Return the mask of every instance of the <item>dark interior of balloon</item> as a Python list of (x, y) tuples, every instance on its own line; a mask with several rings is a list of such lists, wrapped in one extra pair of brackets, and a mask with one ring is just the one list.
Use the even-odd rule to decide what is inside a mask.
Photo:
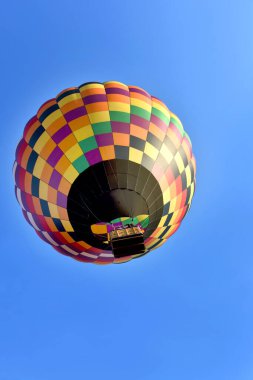
[[(79, 175), (72, 185), (68, 197), (68, 201), (67, 208), (70, 221), (74, 230), (72, 234), (76, 240), (83, 240), (95, 247), (105, 250), (111, 250), (117, 258), (116, 248), (121, 249), (120, 257), (137, 254), (141, 254), (145, 253), (144, 241), (157, 227), (163, 211), (163, 198), (161, 189), (159, 183), (149, 171), (141, 165), (124, 159), (114, 159), (95, 164), (87, 169)], [(127, 225), (140, 227), (139, 235), (138, 233), (122, 237), (117, 240), (101, 238), (104, 231), (102, 226), (111, 225), (113, 230), (118, 229), (124, 230)], [(100, 230), (93, 226), (101, 226)]]

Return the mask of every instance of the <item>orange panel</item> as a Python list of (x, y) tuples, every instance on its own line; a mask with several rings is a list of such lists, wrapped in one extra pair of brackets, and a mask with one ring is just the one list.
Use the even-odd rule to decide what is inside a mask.
[(53, 170), (53, 168), (51, 166), (47, 165), (46, 164), (42, 171), (41, 176), (41, 178), (40, 179), (48, 184), (50, 180)]
[(43, 215), (43, 214), (39, 198), (33, 196), (33, 202), (35, 210), (37, 215)]
[(47, 195), (48, 202), (49, 202), (56, 205), (57, 203), (57, 192), (58, 194), (57, 190), (56, 190), (50, 186), (49, 185), (48, 192), (48, 197)]
[(56, 147), (56, 143), (51, 139), (50, 140), (49, 139), (43, 148), (40, 153), (40, 156), (45, 160), (47, 160), (50, 155), (55, 148)]
[(60, 219), (65, 220), (69, 221), (67, 220), (69, 220), (68, 216), (67, 209), (63, 208), (59, 206), (57, 207), (60, 218)]
[(128, 96), (119, 94), (107, 94), (108, 103), (109, 102), (117, 102), (130, 104), (130, 100)]
[(81, 98), (77, 98), (74, 100), (69, 102), (62, 106), (59, 105), (60, 108), (63, 113), (64, 114), (65, 114), (70, 111), (76, 108), (83, 107), (84, 107), (84, 106), (83, 102)]
[(130, 145), (130, 136), (128, 134), (122, 133), (118, 133), (114, 132), (113, 135), (114, 143), (115, 145), (128, 146)]
[(102, 111), (106, 111), (108, 110), (108, 106), (107, 102), (94, 102), (96, 103), (92, 103), (85, 106), (87, 111), (89, 114), (92, 113)]
[(90, 125), (90, 123), (88, 115), (84, 115), (69, 122), (68, 124), (72, 131), (75, 131), (79, 129), (88, 125)]
[(58, 190), (63, 193), (63, 194), (68, 195), (71, 185), (63, 176), (62, 178), (59, 185)]
[(58, 230), (53, 221), (51, 217), (45, 217), (46, 223), (48, 224), (50, 231), (54, 232), (58, 231)]
[(57, 163), (55, 167), (56, 170), (63, 175), (68, 168), (71, 164), (69, 160), (68, 160), (66, 156), (63, 155)]
[(145, 129), (140, 127), (133, 124), (130, 124), (130, 134), (134, 136), (138, 137), (144, 140), (146, 140), (148, 131)]
[(25, 192), (29, 194), (32, 194), (32, 190), (31, 186), (32, 182), (32, 174), (31, 174), (28, 172), (26, 172), (25, 175)]
[(112, 145), (108, 146), (102, 147), (99, 148), (101, 155), (101, 156), (104, 161), (107, 160), (114, 159), (115, 157), (115, 153), (114, 146)]
[(59, 129), (65, 125), (66, 125), (66, 121), (64, 117), (62, 116), (58, 118), (54, 121), (52, 123), (50, 126), (48, 126), (46, 130), (50, 136), (53, 136)]
[(77, 141), (74, 135), (73, 134), (69, 134), (71, 135), (68, 135), (65, 139), (61, 141), (58, 145), (63, 152), (65, 152), (77, 143)]
[(166, 133), (161, 129), (151, 122), (150, 121), (149, 131), (155, 135), (160, 141), (163, 141), (165, 137)]

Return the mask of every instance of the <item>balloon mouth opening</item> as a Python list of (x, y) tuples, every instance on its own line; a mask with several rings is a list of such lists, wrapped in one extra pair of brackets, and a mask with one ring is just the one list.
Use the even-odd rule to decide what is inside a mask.
[(156, 228), (162, 215), (163, 209), (163, 195), (159, 184), (155, 177), (145, 168), (141, 165), (122, 159), (107, 160), (109, 161), (100, 162), (88, 168), (78, 176), (72, 185), (68, 195), (67, 209), (70, 222), (74, 231), (75, 239), (82, 241), (102, 251), (112, 251), (112, 244), (108, 236), (111, 230), (118, 228), (123, 229), (129, 224), (140, 228), (145, 240), (149, 237)]

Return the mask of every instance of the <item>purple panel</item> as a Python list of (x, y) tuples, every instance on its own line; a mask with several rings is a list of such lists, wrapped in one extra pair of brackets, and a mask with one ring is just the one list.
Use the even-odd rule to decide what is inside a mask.
[(62, 157), (63, 153), (58, 146), (57, 146), (50, 155), (47, 161), (48, 161), (49, 164), (53, 167), (55, 166), (61, 157)]
[(107, 99), (106, 95), (102, 94), (99, 94), (95, 95), (90, 95), (83, 98), (85, 104), (89, 104), (97, 102), (107, 102)]
[(18, 165), (17, 165), (15, 173), (15, 181), (18, 186), (22, 191), (23, 189), (24, 190), (23, 186), (22, 185), (22, 189), (21, 188), (21, 184), (23, 183), (25, 175), (25, 172), (23, 168), (22, 168)]
[(29, 207), (27, 202), (26, 195), (23, 191), (21, 191), (20, 196), (22, 203), (25, 209), (25, 210), (29, 210)]
[(150, 121), (144, 119), (139, 116), (135, 115), (131, 115), (131, 123), (141, 127), (147, 130), (149, 129)]
[(108, 133), (104, 134), (96, 135), (96, 140), (99, 147), (103, 146), (114, 145), (114, 143), (112, 133)]
[(150, 94), (143, 90), (138, 88), (134, 88), (130, 86), (129, 85), (129, 89), (130, 93), (133, 92), (141, 94), (147, 97), (151, 98)]
[(61, 207), (66, 208), (67, 206), (67, 196), (60, 192), (58, 192), (57, 195), (57, 205)]
[(167, 131), (168, 127), (165, 122), (155, 115), (153, 113), (151, 116), (151, 122), (161, 129), (165, 132)]
[(60, 173), (59, 173), (55, 170), (54, 170), (51, 176), (49, 184), (51, 186), (55, 189), (57, 190), (62, 177)]
[(22, 209), (22, 212), (27, 222), (31, 225), (32, 225), (31, 222), (28, 217), (27, 212), (26, 210)]
[(130, 125), (127, 123), (115, 121), (111, 121), (111, 125), (113, 133), (114, 132), (118, 132), (123, 133), (130, 134)]
[(95, 150), (92, 150), (86, 153), (85, 156), (91, 166), (92, 165), (102, 161), (102, 156), (101, 158), (100, 151), (97, 149), (93, 149)]
[(64, 241), (65, 243), (65, 238), (64, 240), (60, 238), (60, 234), (57, 230), (57, 232), (47, 231), (49, 236), (58, 244), (63, 244)]
[(128, 97), (129, 97), (129, 92), (126, 90), (125, 90), (118, 88), (113, 88), (109, 87), (111, 88), (105, 88), (106, 93), (109, 94), (117, 94), (124, 95)]
[(41, 231), (36, 231), (39, 237), (47, 243), (49, 243), (48, 239), (47, 239)]
[(85, 107), (82, 106), (82, 107), (77, 108), (70, 111), (65, 114), (64, 115), (65, 118), (67, 122), (71, 121), (81, 116), (83, 116), (87, 114)]
[(173, 131), (177, 136), (180, 142), (181, 140), (182, 142), (183, 137), (180, 132), (178, 128), (171, 122), (170, 121), (169, 128), (173, 130)]
[(52, 137), (52, 138), (57, 145), (59, 143), (70, 134), (72, 133), (71, 129), (70, 128), (68, 125), (65, 125), (65, 126), (58, 130)]

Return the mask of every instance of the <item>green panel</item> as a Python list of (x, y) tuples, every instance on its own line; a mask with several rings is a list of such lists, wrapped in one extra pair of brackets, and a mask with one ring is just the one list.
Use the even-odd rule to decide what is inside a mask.
[(156, 108), (154, 107), (152, 107), (152, 114), (153, 114), (162, 120), (167, 124), (169, 123), (170, 119), (162, 112)]
[(191, 140), (189, 136), (185, 131), (183, 135), (186, 139), (187, 139), (191, 147), (191, 144), (192, 146)]
[(79, 142), (79, 144), (81, 148), (85, 153), (92, 150), (97, 148), (98, 146), (96, 140), (94, 136), (92, 136), (88, 138)]
[(111, 125), (111, 123), (109, 122), (99, 122), (101, 123), (92, 124), (92, 127), (95, 135), (107, 133), (112, 132)]
[(114, 111), (110, 111), (110, 117), (111, 121), (117, 121), (121, 122), (130, 123), (130, 115), (129, 113)]
[(141, 226), (144, 228), (146, 228), (149, 224), (149, 218), (147, 218), (141, 222)]
[(131, 114), (133, 114), (143, 118), (144, 119), (149, 121), (150, 119), (150, 112), (149, 112), (142, 108), (136, 106), (132, 106), (131, 104)]
[(88, 166), (89, 168), (89, 164), (86, 158), (84, 157), (86, 156), (81, 156), (72, 163), (76, 170), (80, 173), (81, 173), (86, 169), (87, 169)]
[(132, 222), (132, 218), (129, 218), (123, 221), (122, 222), (123, 226), (128, 225), (126, 224), (131, 224)]
[(171, 121), (178, 129), (180, 131), (181, 135), (184, 135), (184, 130), (182, 124), (177, 120), (179, 119), (174, 118), (172, 114), (171, 119)]

